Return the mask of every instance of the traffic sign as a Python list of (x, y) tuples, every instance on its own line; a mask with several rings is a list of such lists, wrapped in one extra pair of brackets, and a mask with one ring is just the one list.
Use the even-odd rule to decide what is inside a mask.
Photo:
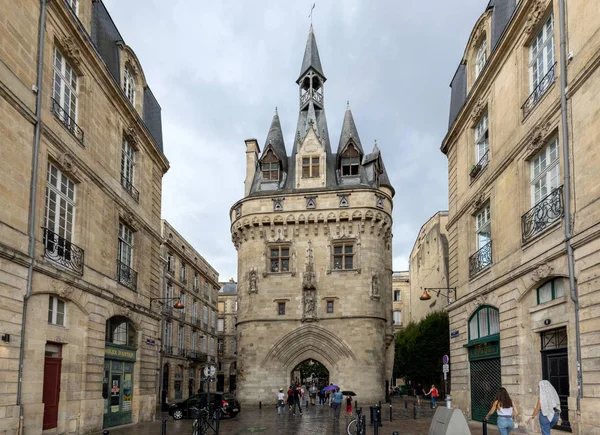
[(449, 371), (449, 364), (443, 364), (443, 371), (444, 373), (448, 373)]
[(443, 364), (446, 365), (449, 363), (449, 359), (448, 355), (444, 355), (442, 361), (443, 359)]

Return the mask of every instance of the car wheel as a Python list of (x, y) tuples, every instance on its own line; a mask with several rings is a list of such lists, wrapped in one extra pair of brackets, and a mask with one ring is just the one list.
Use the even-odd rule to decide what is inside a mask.
[(180, 410), (178, 409), (173, 412), (173, 417), (175, 420), (179, 420), (183, 418), (183, 412)]

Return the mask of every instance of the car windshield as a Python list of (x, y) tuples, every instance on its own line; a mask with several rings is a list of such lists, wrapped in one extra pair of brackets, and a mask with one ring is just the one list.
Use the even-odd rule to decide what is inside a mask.
[(223, 399), (228, 401), (229, 400), (234, 400), (235, 398), (236, 397), (232, 394), (223, 394)]

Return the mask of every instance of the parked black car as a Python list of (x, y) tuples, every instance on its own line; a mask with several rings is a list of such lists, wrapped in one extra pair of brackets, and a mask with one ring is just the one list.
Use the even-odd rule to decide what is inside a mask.
[(169, 406), (169, 415), (176, 420), (184, 418), (192, 418), (194, 409), (201, 409), (208, 405), (211, 415), (219, 406), (221, 409), (221, 416), (234, 417), (239, 413), (241, 409), (239, 403), (231, 393), (199, 393), (188, 398), (180, 402), (174, 403)]

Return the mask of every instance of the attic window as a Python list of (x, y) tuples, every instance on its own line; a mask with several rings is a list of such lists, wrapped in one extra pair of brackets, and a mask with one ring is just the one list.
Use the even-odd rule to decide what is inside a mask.
[(319, 177), (319, 162), (320, 160), (318, 156), (314, 157), (302, 157), (302, 178), (315, 178)]
[(133, 75), (131, 70), (129, 67), (125, 67), (124, 73), (124, 77), (123, 88), (125, 94), (129, 101), (133, 104), (135, 104), (135, 83)]
[(342, 176), (355, 176), (359, 175), (360, 162), (359, 161), (360, 154), (351, 143), (342, 154), (341, 165), (342, 172)]
[(264, 181), (279, 181), (279, 161), (273, 152), (270, 149), (262, 160), (262, 173)]

